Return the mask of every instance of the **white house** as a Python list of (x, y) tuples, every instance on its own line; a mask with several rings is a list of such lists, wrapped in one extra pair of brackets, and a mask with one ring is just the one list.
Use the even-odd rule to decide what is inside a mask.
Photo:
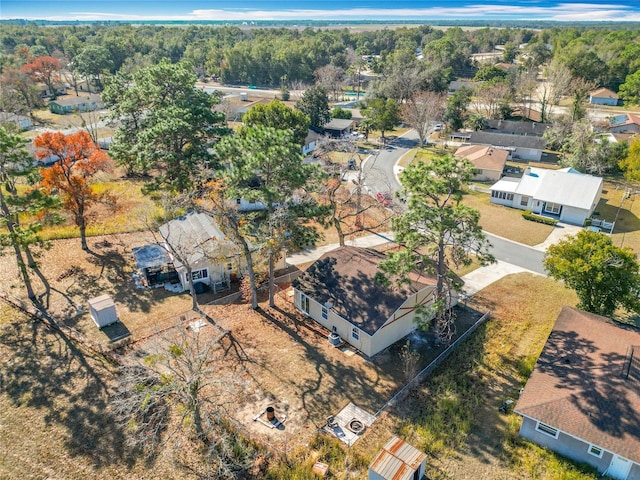
[(393, 436), (385, 445), (372, 461), (369, 467), (368, 476), (368, 480), (409, 480), (422, 479), (425, 473), (426, 465), (426, 454), (420, 451), (400, 438)]
[[(378, 265), (385, 258), (385, 254), (369, 249), (346, 246), (326, 253), (293, 282), (295, 305), (304, 313), (370, 358), (415, 330), (416, 308), (431, 304), (435, 294), (436, 278), (420, 276), (416, 273), (403, 291), (395, 287), (386, 287), (377, 282)], [(452, 303), (457, 303), (457, 298), (453, 298)]]
[(23, 130), (31, 129), (32, 125), (32, 122), (30, 118), (26, 116), (8, 112), (0, 112), (0, 124), (7, 124), (11, 123)]
[(560, 313), (538, 360), (516, 404), (515, 412), (523, 417), (520, 435), (573, 460), (591, 465), (604, 475), (619, 480), (640, 480), (640, 331), (627, 325), (615, 324), (606, 318), (565, 306)]
[(503, 205), (555, 218), (563, 222), (582, 226), (587, 218), (591, 216), (601, 197), (603, 185), (603, 178), (583, 174), (572, 168), (553, 170), (531, 167), (527, 167), (524, 174), (521, 178), (514, 178), (504, 177), (491, 187), (491, 203)]
[(188, 264), (190, 268), (193, 281), (205, 283), (214, 289), (222, 289), (228, 286), (230, 275), (239, 273), (240, 265), (240, 255), (236, 246), (228, 240), (211, 217), (203, 213), (191, 212), (163, 224), (159, 229), (160, 233), (165, 243), (165, 248), (174, 266), (184, 290), (189, 289)]
[(305, 156), (309, 154), (315, 150), (317, 145), (324, 137), (324, 136), (311, 130), (308, 130), (308, 133), (305, 139), (305, 143), (302, 148), (302, 152)]

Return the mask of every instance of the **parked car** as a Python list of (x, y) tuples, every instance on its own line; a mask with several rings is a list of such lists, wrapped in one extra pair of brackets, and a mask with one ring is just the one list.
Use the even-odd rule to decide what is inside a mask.
[(434, 131), (441, 131), (442, 129), (442, 124), (436, 124), (434, 128)]
[(384, 207), (388, 207), (392, 205), (393, 203), (393, 197), (391, 193), (387, 191), (383, 191), (385, 192), (379, 192), (376, 194), (376, 198)]

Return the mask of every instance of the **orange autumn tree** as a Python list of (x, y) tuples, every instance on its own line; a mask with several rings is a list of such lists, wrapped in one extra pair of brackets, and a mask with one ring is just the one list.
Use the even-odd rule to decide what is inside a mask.
[(37, 149), (36, 155), (39, 160), (43, 160), (54, 157), (58, 159), (55, 164), (50, 167), (40, 169), (42, 185), (47, 192), (56, 191), (63, 201), (63, 208), (71, 213), (80, 232), (82, 250), (88, 250), (86, 239), (86, 231), (89, 208), (95, 203), (107, 200), (107, 196), (103, 194), (98, 194), (90, 184), (92, 177), (99, 172), (108, 172), (112, 170), (112, 163), (107, 154), (98, 148), (85, 130), (68, 135), (58, 132), (49, 132), (42, 134), (35, 138), (34, 145)]
[(47, 56), (40, 56), (31, 62), (26, 64), (21, 67), (21, 71), (26, 73), (36, 82), (42, 82), (46, 84), (49, 89), (52, 98), (55, 99), (56, 97), (55, 83), (59, 81), (60, 79), (59, 73), (62, 67), (61, 61), (55, 57)]

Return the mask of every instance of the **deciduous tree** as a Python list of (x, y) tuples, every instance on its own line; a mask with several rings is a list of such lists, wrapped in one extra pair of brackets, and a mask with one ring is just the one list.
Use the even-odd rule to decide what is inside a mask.
[(400, 111), (397, 103), (392, 99), (377, 98), (368, 102), (362, 113), (369, 119), (371, 126), (375, 129), (380, 130), (383, 143), (385, 139), (385, 131), (393, 129), (400, 119)]
[(406, 103), (402, 105), (401, 112), (403, 120), (410, 124), (418, 133), (419, 137), (420, 146), (423, 146), (428, 134), (429, 130), (442, 119), (445, 109), (445, 103), (446, 99), (445, 95), (433, 92), (419, 92), (410, 98)]
[(435, 313), (435, 331), (441, 340), (449, 341), (455, 332), (450, 309), (453, 291), (460, 287), (457, 277), (451, 273), (451, 267), (470, 264), (474, 255), (483, 264), (494, 260), (488, 252), (490, 246), (479, 224), (479, 212), (461, 203), (463, 189), (472, 177), (473, 165), (466, 160), (459, 160), (451, 155), (435, 158), (430, 162), (414, 162), (401, 173), (402, 195), (408, 199), (407, 212), (391, 220), (396, 241), (404, 247), (401, 251), (391, 253), (381, 265), (382, 270), (392, 279), (405, 283), (411, 274), (416, 271), (421, 275), (436, 275), (436, 291), (433, 307), (421, 321), (420, 328), (428, 328), (432, 317)]
[(624, 102), (632, 105), (636, 105), (640, 104), (640, 70), (638, 70), (633, 73), (626, 76), (625, 82), (621, 85), (619, 90), (620, 96)]
[(453, 130), (457, 130), (463, 127), (466, 110), (472, 98), (472, 90), (466, 87), (462, 87), (447, 99), (444, 120), (450, 125)]
[[(376, 215), (374, 220), (368, 220), (375, 217), (368, 212), (380, 204), (365, 192), (365, 182), (378, 172), (373, 169), (364, 170), (363, 155), (357, 143), (350, 139), (337, 139), (325, 142), (314, 151), (314, 155), (319, 156), (322, 160), (324, 173), (318, 194), (320, 204), (325, 207), (325, 227), (335, 227), (340, 247), (345, 245), (347, 236), (356, 234), (366, 230), (373, 230), (387, 224), (390, 218), (398, 213), (396, 205), (383, 209), (388, 214)], [(350, 159), (349, 170), (351, 181), (347, 182), (342, 181), (345, 166), (332, 162), (331, 155), (334, 151), (349, 155)], [(371, 163), (376, 163), (374, 157)], [(387, 187), (391, 191), (391, 184)]]
[(87, 82), (87, 88), (89, 89), (94, 76), (97, 80), (98, 88), (103, 87), (99, 76), (113, 67), (113, 63), (111, 59), (109, 50), (103, 46), (99, 45), (88, 45), (75, 56), (73, 60), (73, 69), (83, 76)]
[[(236, 397), (242, 390), (242, 383), (224, 370), (220, 365), (224, 352), (219, 342), (203, 334), (209, 329), (198, 332), (190, 331), (181, 325), (161, 334), (157, 341), (145, 347), (146, 355), (134, 363), (123, 366), (117, 380), (117, 385), (110, 403), (113, 412), (127, 432), (126, 442), (152, 456), (158, 454), (161, 446), (171, 446), (165, 452), (185, 459), (191, 470), (204, 478), (234, 479), (253, 464), (254, 449), (243, 443), (235, 429), (227, 420), (227, 409), (232, 407)], [(185, 448), (189, 453), (183, 455)]]
[(88, 250), (86, 238), (86, 229), (89, 218), (90, 207), (100, 201), (112, 203), (113, 199), (107, 194), (97, 192), (91, 184), (91, 180), (96, 173), (109, 171), (113, 168), (109, 157), (93, 143), (88, 133), (84, 131), (79, 132), (67, 135), (60, 132), (49, 132), (42, 134), (35, 138), (34, 145), (37, 149), (36, 155), (40, 159), (54, 158), (58, 160), (51, 166), (40, 169), (42, 187), (49, 193), (56, 191), (61, 197), (63, 204), (63, 208), (71, 213), (80, 232), (82, 250)]
[(34, 109), (43, 105), (42, 99), (39, 95), (35, 84), (30, 76), (21, 70), (9, 69), (4, 72), (0, 78), (0, 109), (1, 111), (32, 115)]
[(636, 138), (631, 141), (626, 158), (623, 159), (619, 164), (620, 168), (624, 171), (625, 177), (628, 181), (640, 182), (640, 138)]
[(242, 120), (246, 126), (255, 126), (259, 125), (282, 130), (291, 130), (294, 134), (294, 141), (302, 146), (308, 134), (309, 122), (309, 117), (302, 112), (291, 108), (280, 101), (275, 100), (267, 104), (258, 104), (253, 106), (243, 115)]
[(330, 64), (329, 64), (317, 69), (314, 73), (318, 85), (323, 87), (326, 91), (331, 93), (335, 101), (339, 100), (342, 92), (342, 86), (344, 85), (346, 74), (343, 68)]
[(55, 100), (56, 94), (55, 83), (59, 81), (59, 74), (61, 67), (61, 63), (59, 59), (48, 56), (40, 56), (31, 62), (24, 65), (21, 70), (29, 75), (34, 81), (45, 83), (51, 93), (51, 97)]
[(609, 317), (620, 307), (630, 311), (638, 312), (640, 308), (640, 267), (637, 261), (637, 255), (629, 248), (621, 248), (614, 245), (610, 237), (601, 233), (582, 230), (577, 234), (549, 247), (544, 258), (544, 264), (551, 277), (563, 281), (577, 293), (579, 300), (578, 307), (587, 311)]

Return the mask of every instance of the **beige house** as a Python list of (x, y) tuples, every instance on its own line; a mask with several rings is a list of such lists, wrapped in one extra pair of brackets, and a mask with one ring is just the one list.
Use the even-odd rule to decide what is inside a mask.
[(460, 158), (464, 158), (470, 161), (475, 166), (474, 180), (483, 181), (489, 181), (496, 182), (501, 178), (509, 153), (507, 150), (498, 149), (492, 146), (474, 145), (469, 145), (458, 148), (454, 155)]
[[(376, 280), (376, 274), (380, 273), (378, 265), (386, 257), (383, 253), (370, 249), (345, 246), (326, 253), (293, 282), (295, 304), (302, 312), (351, 345), (368, 357), (372, 357), (412, 332), (417, 328), (415, 320), (418, 315), (417, 308), (427, 306), (434, 301), (436, 281), (434, 277), (421, 276), (416, 273), (404, 289), (383, 286)], [(457, 304), (457, 296), (453, 296), (452, 305)]]
[(602, 474), (618, 480), (640, 480), (640, 331), (627, 325), (617, 324), (606, 318), (569, 307), (563, 307), (529, 379), (515, 407), (515, 412), (523, 417), (520, 435), (571, 459), (591, 465)]

